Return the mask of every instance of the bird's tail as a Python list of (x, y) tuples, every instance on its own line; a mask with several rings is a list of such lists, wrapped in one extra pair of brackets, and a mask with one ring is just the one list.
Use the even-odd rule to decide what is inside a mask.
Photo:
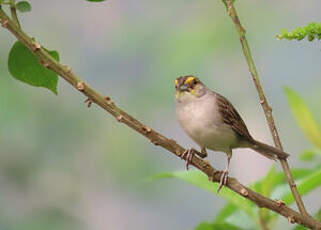
[(254, 139), (253, 144), (250, 148), (256, 151), (266, 157), (270, 159), (277, 160), (278, 158), (283, 159), (285, 159), (290, 155), (276, 148), (261, 142), (255, 140)]

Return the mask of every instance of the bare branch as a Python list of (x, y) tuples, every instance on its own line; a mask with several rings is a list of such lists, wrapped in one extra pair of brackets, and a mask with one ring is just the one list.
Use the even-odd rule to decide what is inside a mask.
[[(144, 136), (154, 144), (160, 146), (179, 157), (184, 153), (185, 149), (179, 145), (172, 139), (167, 138), (139, 121), (116, 106), (114, 102), (108, 97), (107, 98), (92, 88), (87, 84), (78, 78), (71, 70), (68, 66), (59, 63), (46, 52), (38, 42), (35, 50), (35, 41), (33, 40), (19, 28), (16, 25), (5, 13), (4, 11), (0, 9), (0, 23), (14, 35), (19, 40), (32, 51), (35, 56), (39, 58), (40, 63), (47, 63), (48, 68), (58, 74), (76, 89), (88, 97), (94, 103), (95, 103), (113, 116), (120, 122), (125, 124)], [(297, 223), (312, 229), (321, 229), (321, 223), (309, 216), (305, 216), (284, 205), (281, 205), (277, 202), (261, 195), (241, 184), (234, 178), (229, 177), (226, 187), (232, 190), (241, 196), (253, 202), (261, 208), (266, 208), (280, 214), (294, 223)], [(191, 164), (200, 170), (208, 176), (215, 182), (220, 182), (221, 172), (215, 169), (207, 162), (197, 157), (193, 157)]]
[[(283, 149), (273, 117), (271, 108), (268, 103), (263, 90), (258, 73), (255, 66), (247, 40), (245, 36), (246, 31), (242, 26), (237, 14), (236, 10), (233, 4), (232, 0), (222, 0), (226, 1), (227, 11), (233, 22), (239, 35), (240, 40), (245, 58), (246, 58), (252, 78), (257, 90), (261, 105), (264, 111), (267, 122), (271, 133), (276, 147), (282, 150)], [(300, 195), (297, 189), (297, 187), (293, 178), (290, 170), (289, 165), (286, 159), (279, 158), (280, 162), (284, 171), (291, 190), (295, 200), (300, 212), (304, 215), (309, 215), (305, 208), (304, 204)]]

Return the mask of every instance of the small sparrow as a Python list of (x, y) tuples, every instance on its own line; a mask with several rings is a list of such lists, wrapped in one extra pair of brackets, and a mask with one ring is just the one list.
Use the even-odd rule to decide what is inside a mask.
[(218, 192), (227, 181), (229, 170), (230, 160), (232, 156), (232, 149), (239, 148), (250, 148), (270, 159), (287, 158), (288, 154), (276, 148), (255, 140), (250, 134), (244, 122), (239, 114), (230, 102), (224, 97), (208, 88), (195, 76), (189, 75), (180, 77), (175, 80), (176, 96), (176, 111), (179, 123), (187, 134), (200, 146), (202, 152), (198, 152), (193, 149), (186, 150), (182, 157), (186, 159), (186, 167), (187, 169), (195, 153), (203, 158), (207, 156), (207, 149), (224, 152), (227, 154), (227, 166), (221, 176)]

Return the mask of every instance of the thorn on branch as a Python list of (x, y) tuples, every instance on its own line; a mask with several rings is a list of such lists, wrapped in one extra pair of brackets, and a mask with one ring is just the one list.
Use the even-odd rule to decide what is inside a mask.
[(39, 43), (35, 41), (32, 43), (32, 51), (34, 51), (35, 52), (40, 50), (41, 48), (41, 47), (40, 43)]
[(122, 120), (123, 122), (123, 116), (121, 115), (117, 115), (119, 116), (116, 116), (117, 121), (121, 122)]
[(78, 82), (76, 86), (76, 88), (80, 91), (84, 91), (85, 87), (84, 83), (82, 82)]
[(248, 193), (247, 189), (243, 188), (241, 190), (241, 194), (246, 197), (247, 195), (248, 197)]
[(63, 65), (64, 68), (67, 73), (71, 73), (71, 68), (69, 66), (65, 65)]
[(151, 128), (147, 126), (143, 126), (142, 129), (146, 134), (147, 134), (151, 132)]
[(152, 143), (156, 146), (158, 146), (160, 144), (156, 141), (151, 140)]
[(106, 96), (105, 98), (107, 102), (108, 105), (110, 106), (114, 104), (114, 103), (109, 96)]
[(267, 106), (270, 113), (272, 112), (272, 107), (268, 105), (269, 106)]
[(281, 200), (276, 200), (277, 205), (278, 207), (282, 207), (285, 206), (285, 202)]
[(50, 64), (41, 59), (39, 59), (39, 63), (45, 67), (45, 68), (49, 68), (50, 66)]
[(293, 216), (289, 216), (288, 218), (288, 222), (291, 224), (294, 224), (295, 222), (295, 220)]

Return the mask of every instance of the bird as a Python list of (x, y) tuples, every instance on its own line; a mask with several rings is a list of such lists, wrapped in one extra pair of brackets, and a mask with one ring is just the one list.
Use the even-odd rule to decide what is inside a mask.
[(181, 155), (182, 159), (186, 159), (186, 170), (195, 154), (204, 159), (207, 155), (207, 149), (226, 153), (227, 157), (227, 162), (226, 169), (222, 172), (218, 189), (218, 193), (223, 186), (227, 184), (231, 157), (232, 157), (232, 150), (238, 148), (249, 148), (272, 160), (285, 159), (290, 155), (283, 151), (254, 139), (249, 132), (247, 127), (240, 115), (231, 103), (223, 96), (211, 90), (197, 77), (193, 75), (179, 76), (175, 81), (176, 97), (176, 112), (177, 118), (181, 126), (188, 136), (197, 143), (201, 150), (199, 152), (192, 148), (188, 149)]

